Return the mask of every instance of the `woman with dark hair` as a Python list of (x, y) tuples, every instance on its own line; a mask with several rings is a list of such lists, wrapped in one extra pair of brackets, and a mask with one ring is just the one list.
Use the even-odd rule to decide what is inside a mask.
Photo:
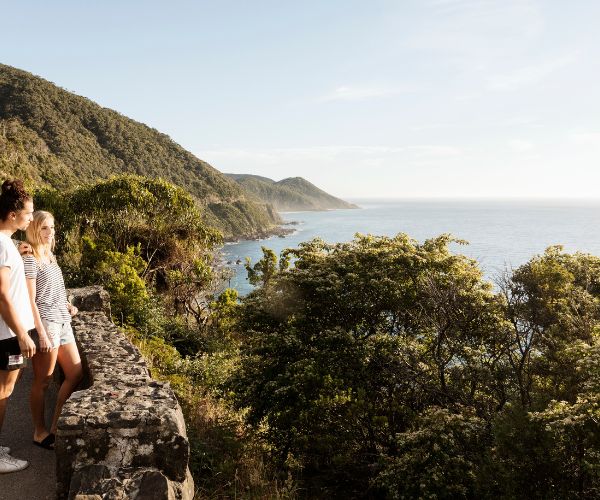
[[(23, 256), (27, 285), (36, 328), (38, 352), (34, 355), (32, 361), (34, 378), (31, 390), (30, 402), (34, 427), (33, 444), (48, 449), (53, 449), (57, 422), (63, 405), (82, 379), (82, 365), (71, 326), (71, 317), (77, 313), (77, 309), (68, 302), (62, 273), (54, 255), (55, 237), (54, 219), (51, 213), (44, 211), (36, 211), (33, 215), (33, 220), (27, 229), (27, 239), (33, 254)], [(52, 423), (49, 431), (45, 428), (44, 409), (45, 392), (50, 382), (57, 360), (64, 375), (64, 379), (59, 389)]]
[[(18, 230), (26, 230), (32, 220), (33, 208), (32, 198), (25, 190), (21, 180), (7, 180), (1, 185), (0, 204), (0, 431), (3, 423), (8, 399), (12, 393), (20, 371), (24, 364), (24, 358), (30, 358), (35, 354), (36, 346), (28, 333), (35, 327), (25, 279), (23, 260), (10, 237)], [(27, 467), (28, 461), (17, 459), (9, 455), (10, 449), (0, 446), (0, 473), (16, 472)]]

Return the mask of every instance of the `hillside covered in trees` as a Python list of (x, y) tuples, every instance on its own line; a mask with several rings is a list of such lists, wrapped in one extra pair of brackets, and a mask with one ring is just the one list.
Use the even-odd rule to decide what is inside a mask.
[(264, 203), (248, 198), (239, 185), (171, 140), (167, 135), (109, 109), (101, 107), (90, 100), (66, 91), (43, 79), (6, 65), (0, 65), (0, 177), (21, 177), (38, 186), (49, 186), (63, 190), (118, 174), (129, 173), (155, 178), (160, 177), (178, 185), (190, 192), (201, 208), (203, 219), (209, 224), (221, 230), (226, 238), (257, 236), (271, 230), (281, 221), (275, 211)]
[(226, 174), (240, 184), (247, 192), (252, 194), (263, 202), (272, 204), (277, 211), (318, 210), (345, 209), (358, 208), (357, 206), (335, 197), (327, 193), (301, 177), (287, 178), (277, 182), (265, 177), (247, 174)]

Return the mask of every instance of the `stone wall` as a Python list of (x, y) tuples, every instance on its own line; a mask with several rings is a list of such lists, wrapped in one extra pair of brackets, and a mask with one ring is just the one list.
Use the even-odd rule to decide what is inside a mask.
[(72, 324), (83, 361), (85, 374), (84, 389), (75, 392), (64, 406), (59, 422), (55, 447), (57, 460), (57, 496), (61, 499), (192, 499), (194, 495), (193, 481), (188, 468), (189, 448), (182, 411), (169, 385), (152, 379), (145, 362), (138, 351), (107, 317), (108, 299), (106, 292), (99, 287), (70, 290), (74, 304), (81, 309)]

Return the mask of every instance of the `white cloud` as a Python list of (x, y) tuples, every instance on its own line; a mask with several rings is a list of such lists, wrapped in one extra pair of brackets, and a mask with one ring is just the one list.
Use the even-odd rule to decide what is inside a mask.
[(358, 101), (376, 98), (382, 98), (403, 93), (413, 91), (407, 87), (364, 86), (340, 86), (331, 92), (319, 98), (319, 102), (340, 101)]
[(449, 122), (439, 122), (425, 123), (418, 125), (414, 125), (409, 128), (411, 131), (418, 132), (436, 130), (448, 129), (457, 126), (457, 122), (453, 122), (447, 121)]
[(572, 132), (569, 136), (569, 140), (573, 143), (583, 146), (600, 146), (600, 132), (596, 131), (578, 131), (576, 132)]
[(460, 156), (464, 154), (464, 150), (462, 148), (451, 146), (444, 146), (426, 145), (424, 146), (412, 146), (405, 148), (409, 151), (415, 152), (417, 157), (423, 158), (424, 157), (447, 158)]
[(198, 154), (200, 158), (204, 159), (220, 170), (241, 173), (248, 164), (266, 166), (287, 166), (293, 164), (312, 163), (325, 164), (343, 159), (350, 162), (349, 166), (366, 163), (370, 166), (381, 164), (401, 157), (407, 159), (440, 158), (454, 158), (464, 154), (464, 150), (458, 147), (443, 145), (413, 145), (400, 147), (384, 146), (332, 146), (297, 148), (247, 149), (221, 149), (205, 150)]
[(540, 123), (539, 118), (533, 115), (528, 115), (526, 114), (522, 115), (516, 114), (499, 121), (498, 124), (499, 126), (512, 128), (519, 127), (539, 127)]
[(558, 58), (535, 65), (520, 68), (510, 73), (494, 75), (488, 78), (488, 89), (495, 91), (514, 91), (526, 86), (538, 83), (548, 77), (553, 73), (574, 62), (577, 57), (577, 53), (567, 55), (558, 57)]
[(518, 139), (514, 139), (509, 141), (509, 148), (513, 151), (520, 153), (524, 152), (528, 152), (534, 149), (534, 145), (528, 141)]

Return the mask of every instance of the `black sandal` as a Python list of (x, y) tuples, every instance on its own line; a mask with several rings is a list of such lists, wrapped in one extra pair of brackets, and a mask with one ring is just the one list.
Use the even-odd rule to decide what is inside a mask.
[(50, 433), (40, 442), (33, 440), (33, 444), (42, 448), (49, 450), (54, 450), (55, 436), (55, 434), (51, 433)]

